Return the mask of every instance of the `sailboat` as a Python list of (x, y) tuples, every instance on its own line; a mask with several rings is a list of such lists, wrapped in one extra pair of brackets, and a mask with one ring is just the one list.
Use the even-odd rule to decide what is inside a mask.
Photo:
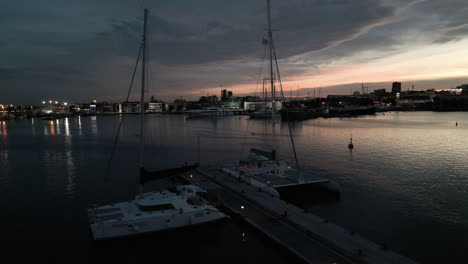
[(131, 236), (153, 232), (185, 227), (216, 221), (228, 217), (206, 201), (203, 197), (205, 190), (196, 185), (179, 185), (172, 189), (168, 189), (157, 192), (149, 192), (143, 193), (143, 186), (146, 182), (169, 177), (192, 170), (198, 167), (199, 164), (187, 165), (177, 168), (172, 168), (151, 172), (146, 170), (143, 163), (144, 125), (144, 105), (145, 75), (147, 24), (147, 19), (149, 11), (145, 8), (144, 13), (144, 29), (142, 45), (140, 47), (143, 52), (141, 93), (140, 108), (140, 190), (134, 200), (99, 206), (94, 206), (88, 209), (88, 217), (90, 224), (90, 228), (93, 239), (97, 240)]
[[(222, 172), (237, 179), (253, 186), (274, 196), (281, 198), (281, 193), (295, 192), (300, 191), (308, 191), (317, 187), (327, 190), (339, 196), (340, 188), (338, 184), (328, 179), (308, 175), (304, 176), (302, 169), (300, 168), (293, 138), (291, 131), (291, 125), (287, 119), (290, 138), (295, 161), (296, 168), (294, 168), (284, 160), (278, 159), (276, 150), (266, 151), (254, 148), (250, 149), (249, 156), (240, 159), (239, 163), (221, 168)], [(268, 30), (270, 49), (270, 80), (272, 89), (274, 89), (273, 80), (273, 63), (271, 57), (275, 57), (276, 74), (279, 81), (282, 97), (284, 102), (284, 96), (282, 88), (278, 64), (277, 64), (271, 29), (270, 6), (270, 0), (267, 0), (268, 16)]]
[[(270, 75), (269, 78), (264, 78), (263, 81), (263, 99), (265, 103), (261, 109), (258, 109), (250, 114), (250, 118), (279, 118), (280, 116), (278, 105), (281, 105), (281, 101), (276, 100), (276, 93), (275, 80), (277, 79), (274, 74), (274, 67), (273, 60), (274, 58), (276, 63), (276, 55), (274, 46), (273, 41), (273, 37), (271, 25), (270, 2), (269, 0), (267, 2), (267, 6), (268, 14), (267, 12), (268, 34), (268, 39), (263, 41), (264, 44), (268, 45), (269, 53), (269, 71)], [(265, 85), (265, 81), (269, 81), (271, 96), (271, 107), (267, 106), (267, 90)]]

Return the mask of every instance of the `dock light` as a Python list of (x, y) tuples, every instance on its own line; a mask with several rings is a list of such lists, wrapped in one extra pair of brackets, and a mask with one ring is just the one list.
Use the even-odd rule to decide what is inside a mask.
[(46, 102), (47, 101), (42, 101), (42, 104), (45, 104)]
[(244, 209), (244, 206), (243, 205), (239, 208)]
[(93, 103), (96, 103), (98, 101), (94, 100), (93, 99)]
[(53, 101), (49, 100), (49, 104), (52, 104), (52, 102)]
[(64, 105), (67, 106), (69, 104), (66, 102), (64, 102)]
[(55, 101), (55, 104), (58, 104), (58, 101)]
[(193, 175), (190, 175), (191, 178), (193, 178)]

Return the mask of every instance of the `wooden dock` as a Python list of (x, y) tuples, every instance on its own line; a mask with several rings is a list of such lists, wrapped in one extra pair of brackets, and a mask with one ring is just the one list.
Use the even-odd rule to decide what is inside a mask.
[(315, 215), (309, 213), (274, 196), (269, 193), (260, 191), (252, 186), (238, 181), (232, 177), (228, 176), (213, 168), (204, 168), (180, 176), (187, 181), (197, 184), (216, 196), (219, 203), (233, 215), (237, 216), (261, 232), (273, 241), (307, 263), (351, 263), (408, 264), (416, 262), (386, 249), (358, 235), (348, 231)]

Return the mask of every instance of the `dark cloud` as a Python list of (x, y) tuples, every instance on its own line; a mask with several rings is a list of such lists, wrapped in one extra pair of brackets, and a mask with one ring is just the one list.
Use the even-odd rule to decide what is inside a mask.
[[(194, 18), (189, 16), (185, 22), (178, 17), (163, 16), (156, 9), (150, 19), (152, 39), (152, 44), (157, 52), (156, 59), (165, 64), (197, 64), (215, 61), (220, 61), (250, 57), (257, 58), (261, 56), (262, 48), (260, 44), (262, 37), (266, 35), (266, 18), (264, 1), (236, 1), (236, 5), (213, 11), (213, 7), (198, 11), (204, 18), (197, 20), (198, 16)], [(353, 37), (365, 28), (392, 18), (395, 12), (395, 8), (382, 5), (379, 1), (367, 0), (341, 1), (283, 1), (273, 1), (272, 12), (272, 19), (274, 23), (274, 28), (281, 31), (275, 33), (278, 47), (288, 47), (278, 52), (279, 58), (284, 58), (315, 50), (322, 49), (333, 44)], [(141, 20), (134, 19), (130, 21), (123, 21), (113, 24), (113, 34), (120, 34), (124, 37), (129, 37), (141, 32)], [(249, 5), (253, 7), (241, 13), (242, 9)], [(203, 1), (200, 5), (207, 4), (214, 1)], [(228, 17), (233, 13), (238, 15), (234, 17)]]
[[(165, 95), (191, 93), (198, 89), (243, 83), (256, 83), (263, 50), (261, 39), (266, 33), (266, 1), (239, 0), (235, 1), (203, 0), (141, 1), (112, 0), (94, 1), (53, 0), (45, 2), (27, 0), (7, 1), (0, 11), (0, 25), (4, 28), (0, 42), (0, 87), (12, 87), (2, 93), (2, 98), (12, 101), (33, 103), (58, 93), (65, 97), (69, 94), (80, 100), (97, 96), (104, 99), (111, 95), (125, 94), (142, 34), (142, 10), (145, 5), (150, 9), (150, 57), (153, 65), (154, 83), (160, 93)], [(440, 43), (461, 39), (468, 35), (465, 0), (434, 1), (376, 0), (272, 0), (272, 18), (277, 49), (283, 77), (293, 76), (305, 73), (318, 74), (322, 68), (338, 63), (357, 63), (361, 61), (374, 60), (397, 53), (406, 45), (413, 43)], [(12, 90), (24, 91), (25, 96), (18, 100)]]

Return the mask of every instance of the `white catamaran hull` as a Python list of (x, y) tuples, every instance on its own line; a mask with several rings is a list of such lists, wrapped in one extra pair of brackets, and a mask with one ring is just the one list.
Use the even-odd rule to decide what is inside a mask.
[[(161, 217), (144, 219), (137, 219), (133, 220), (108, 223), (99, 223), (91, 224), (91, 232), (94, 239), (97, 240), (120, 237), (124, 237), (174, 229), (197, 225), (220, 220), (226, 218), (226, 215), (218, 211), (209, 212), (177, 213), (170, 215)], [(89, 215), (93, 214), (92, 209), (88, 210)]]
[(195, 185), (178, 185), (174, 191), (164, 190), (160, 192), (154, 192), (144, 193), (140, 195), (134, 200), (127, 202), (122, 202), (108, 205), (98, 206), (88, 209), (88, 216), (92, 235), (95, 240), (136, 235), (153, 232), (191, 226), (216, 221), (228, 217), (199, 195), (206, 191)]

